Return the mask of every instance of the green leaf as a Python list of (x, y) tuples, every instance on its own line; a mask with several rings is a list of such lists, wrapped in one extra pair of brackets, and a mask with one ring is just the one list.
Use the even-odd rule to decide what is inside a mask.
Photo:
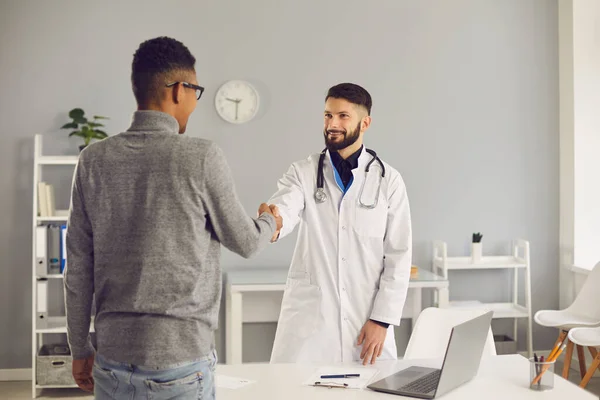
[(109, 136), (104, 131), (100, 130), (95, 130), (96, 134), (96, 137), (105, 138)]
[(79, 118), (74, 118), (74, 120), (73, 122), (80, 124), (87, 124), (88, 122), (87, 118), (83, 117), (77, 117)]
[(93, 122), (89, 122), (88, 125), (91, 127), (103, 127), (104, 125), (100, 123)]
[(75, 120), (80, 119), (81, 119), (84, 117), (84, 113), (83, 109), (79, 108), (73, 108), (69, 113), (69, 117)]
[(81, 129), (81, 130), (83, 133), (87, 133), (91, 131), (92, 130), (88, 127), (90, 126), (84, 125)]
[(101, 140), (106, 138), (107, 136), (106, 134), (102, 135), (104, 134), (95, 133), (93, 137), (96, 139)]
[(74, 136), (85, 137), (85, 135), (80, 131), (74, 131), (69, 134), (69, 137)]
[(109, 117), (95, 115), (93, 118), (96, 119), (109, 119)]
[(74, 122), (70, 122), (62, 126), (60, 129), (76, 129), (78, 128), (78, 124)]

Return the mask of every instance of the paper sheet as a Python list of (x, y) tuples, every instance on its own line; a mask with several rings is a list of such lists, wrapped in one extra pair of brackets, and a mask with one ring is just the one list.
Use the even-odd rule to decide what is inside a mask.
[[(329, 383), (341, 384), (346, 383), (348, 388), (355, 389), (362, 389), (366, 387), (379, 372), (376, 368), (372, 367), (349, 366), (336, 366), (332, 367), (322, 367), (316, 370), (304, 383), (306, 385), (313, 386), (317, 382), (321, 382), (322, 385)], [(360, 377), (344, 378), (321, 378), (322, 375), (342, 375), (345, 374), (360, 374)]]
[(215, 377), (215, 385), (217, 388), (238, 389), (250, 384), (254, 383), (255, 381), (250, 380), (242, 378), (228, 376), (216, 374)]

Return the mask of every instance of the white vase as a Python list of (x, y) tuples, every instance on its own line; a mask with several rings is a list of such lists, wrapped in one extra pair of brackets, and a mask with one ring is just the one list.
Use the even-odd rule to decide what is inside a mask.
[(480, 242), (478, 243), (472, 243), (471, 246), (471, 253), (472, 261), (473, 263), (477, 263), (481, 261), (482, 255), (482, 243)]

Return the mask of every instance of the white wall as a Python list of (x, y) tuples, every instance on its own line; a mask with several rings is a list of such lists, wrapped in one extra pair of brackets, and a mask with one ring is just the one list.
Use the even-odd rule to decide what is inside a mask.
[[(520, 236), (532, 242), (533, 309), (558, 307), (558, 46), (557, 2), (546, 0), (378, 0), (368, 3), (358, 0), (250, 1), (67, 1), (0, 1), (0, 188), (0, 303), (0, 368), (27, 368), (30, 364), (32, 155), (34, 133), (40, 133), (56, 154), (76, 154), (78, 142), (67, 139), (67, 132), (59, 130), (69, 109), (79, 105), (89, 112), (110, 116), (108, 131), (113, 134), (126, 129), (135, 106), (129, 83), (131, 56), (141, 41), (159, 35), (171, 35), (186, 43), (197, 58), (198, 82), (208, 88), (189, 124), (189, 134), (214, 140), (223, 148), (231, 166), (240, 196), (249, 214), (275, 190), (275, 183), (291, 162), (323, 148), (321, 132), (323, 99), (329, 85), (351, 80), (365, 86), (373, 96), (373, 122), (365, 142), (404, 175), (411, 203), (414, 228), (414, 263), (426, 268), (430, 266), (432, 239), (447, 240), (451, 255), (467, 254), (471, 232), (482, 231), (486, 254), (509, 252), (509, 240)], [(220, 83), (233, 78), (248, 79), (258, 87), (263, 101), (258, 119), (245, 126), (227, 125), (215, 113), (212, 100)], [(506, 299), (511, 279), (501, 271), (456, 273), (451, 276), (451, 298), (475, 297), (489, 301)], [(248, 265), (284, 266), (289, 263), (295, 241), (288, 239), (248, 261), (224, 251), (224, 267)], [(248, 341), (255, 344), (250, 360), (267, 360), (274, 326), (248, 326)], [(556, 332), (534, 326), (534, 346), (541, 349), (550, 348)], [(68, 201), (69, 170), (52, 172), (57, 184), (67, 188), (58, 194), (59, 207)], [(510, 326), (496, 322), (493, 328), (508, 334)], [(523, 325), (519, 337), (524, 345)]]
[(573, 4), (573, 58), (574, 102), (574, 173), (575, 205), (574, 260), (576, 266), (591, 267), (600, 261), (600, 94), (600, 2), (596, 0), (575, 0)]
[(600, 3), (594, 0), (560, 0), (559, 5), (560, 81), (560, 243), (561, 261), (560, 308), (566, 308), (573, 300), (587, 276), (576, 271), (592, 268), (600, 259), (600, 199), (600, 133), (600, 114), (597, 109), (600, 102), (600, 22)]

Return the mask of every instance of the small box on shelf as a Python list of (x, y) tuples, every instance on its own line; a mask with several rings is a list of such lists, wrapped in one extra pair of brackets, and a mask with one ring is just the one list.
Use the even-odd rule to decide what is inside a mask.
[(497, 354), (500, 355), (512, 354), (516, 354), (517, 350), (516, 345), (516, 341), (512, 338), (507, 335), (493, 335)]
[(37, 385), (42, 386), (48, 386), (53, 385), (62, 386), (73, 385), (75, 384), (71, 369), (72, 367), (72, 359), (68, 345), (62, 344), (45, 344), (40, 349), (36, 358), (37, 362), (36, 369), (36, 375)]
[(418, 277), (418, 267), (414, 265), (411, 266), (410, 277), (412, 279), (417, 279)]

